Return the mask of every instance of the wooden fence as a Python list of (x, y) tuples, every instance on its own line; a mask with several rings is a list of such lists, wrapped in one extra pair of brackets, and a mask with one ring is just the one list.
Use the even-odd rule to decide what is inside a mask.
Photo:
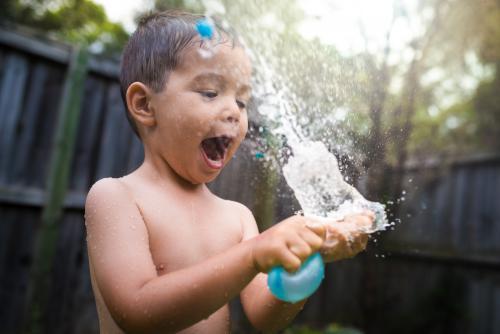
[[(97, 333), (98, 327), (88, 270), (83, 213), (85, 197), (90, 186), (99, 178), (120, 176), (136, 168), (142, 160), (142, 148), (126, 121), (117, 80), (118, 67), (116, 62), (87, 55), (67, 46), (15, 32), (0, 29), (0, 301), (0, 333), (20, 333), (26, 328), (33, 332), (60, 333)], [(368, 333), (500, 333), (500, 158), (489, 158), (471, 162), (458, 163), (448, 168), (420, 168), (405, 172), (407, 194), (401, 210), (403, 222), (393, 231), (380, 236), (377, 243), (372, 242), (367, 252), (353, 260), (328, 265), (325, 282), (296, 320), (319, 326), (334, 322), (357, 327)], [(282, 177), (269, 177), (260, 161), (252, 157), (252, 141), (247, 140), (220, 178), (211, 185), (212, 190), (224, 197), (240, 201), (253, 209), (261, 225), (290, 216), (298, 207)], [(249, 332), (248, 325), (237, 302), (232, 305), (234, 332)]]

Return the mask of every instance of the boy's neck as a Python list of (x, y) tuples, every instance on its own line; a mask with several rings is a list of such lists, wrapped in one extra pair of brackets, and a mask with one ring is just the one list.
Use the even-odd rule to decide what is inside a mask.
[(194, 184), (186, 180), (176, 173), (166, 161), (157, 156), (156, 156), (145, 150), (145, 159), (140, 169), (143, 174), (159, 185), (169, 185), (177, 187), (187, 192), (195, 193), (196, 192), (203, 192), (208, 189), (204, 183)]

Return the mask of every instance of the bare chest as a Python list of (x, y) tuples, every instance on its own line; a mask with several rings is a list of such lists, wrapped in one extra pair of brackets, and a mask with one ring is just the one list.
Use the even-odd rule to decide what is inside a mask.
[(222, 200), (218, 200), (208, 203), (171, 198), (166, 198), (163, 203), (140, 203), (141, 211), (148, 230), (150, 250), (159, 275), (184, 268), (202, 261), (227, 249), (241, 241), (242, 231), (238, 214), (234, 211)]

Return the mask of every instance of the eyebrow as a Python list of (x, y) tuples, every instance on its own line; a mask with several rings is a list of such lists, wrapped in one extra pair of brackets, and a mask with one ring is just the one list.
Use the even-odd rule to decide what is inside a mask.
[[(192, 82), (209, 81), (214, 81), (223, 86), (226, 86), (227, 81), (225, 77), (223, 75), (213, 72), (206, 72), (200, 74), (193, 78)], [(250, 93), (251, 91), (251, 86), (247, 84), (243, 84), (239, 86), (239, 91), (243, 93)]]

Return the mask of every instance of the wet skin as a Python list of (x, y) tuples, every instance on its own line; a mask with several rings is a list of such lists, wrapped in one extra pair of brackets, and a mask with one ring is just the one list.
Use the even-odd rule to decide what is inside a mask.
[[(321, 250), (338, 258), (353, 256), (366, 247), (366, 236), (358, 233), (339, 233), (335, 249), (322, 249), (326, 227), (312, 224), (304, 217), (294, 216), (259, 234), (255, 221), (250, 211), (241, 204), (221, 199), (211, 193), (205, 183), (213, 180), (232, 157), (247, 132), (247, 113), (245, 105), (250, 97), (251, 66), (242, 48), (221, 43), (212, 58), (202, 58), (194, 47), (187, 50), (180, 65), (170, 74), (165, 89), (156, 93), (141, 83), (133, 83), (126, 93), (130, 112), (139, 127), (145, 150), (145, 161), (137, 170), (122, 178), (100, 180), (91, 188), (86, 203), (86, 226), (90, 269), (102, 333), (141, 332), (221, 333), (230, 331), (228, 301), (239, 295), (250, 322), (259, 329), (273, 331), (285, 327), (301, 309), (305, 301), (290, 304), (276, 300), (267, 290), (265, 273), (274, 265), (280, 264), (293, 271), (314, 251)], [(231, 140), (218, 161), (209, 160), (202, 144), (205, 139), (222, 136)], [(373, 218), (368, 213), (352, 218), (357, 225), (370, 225)]]

